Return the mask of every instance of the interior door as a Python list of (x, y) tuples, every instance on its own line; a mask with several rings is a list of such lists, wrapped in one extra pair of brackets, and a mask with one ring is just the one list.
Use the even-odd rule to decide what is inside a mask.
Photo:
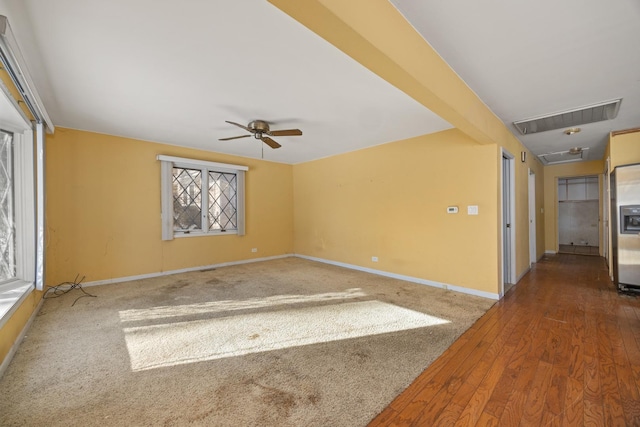
[(502, 162), (502, 204), (503, 212), (502, 223), (503, 245), (503, 293), (504, 291), (504, 284), (515, 284), (515, 279), (514, 275), (515, 269), (515, 256), (514, 252), (515, 248), (514, 209), (514, 205), (515, 196), (513, 192), (514, 188), (513, 182), (514, 178), (513, 156), (503, 151)]
[(529, 243), (530, 265), (537, 262), (537, 254), (536, 231), (536, 206), (535, 202), (536, 198), (535, 191), (535, 172), (529, 168), (529, 177), (528, 175), (529, 183), (528, 187), (529, 211)]

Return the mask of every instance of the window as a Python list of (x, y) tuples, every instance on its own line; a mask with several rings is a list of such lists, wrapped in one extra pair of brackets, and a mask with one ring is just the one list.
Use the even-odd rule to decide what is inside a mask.
[(0, 262), (0, 283), (15, 277), (15, 240), (14, 193), (13, 189), (14, 185), (13, 162), (13, 138), (12, 134), (0, 130), (0, 253), (1, 257)]
[[(0, 257), (0, 328), (7, 321), (33, 289), (42, 290), (44, 285), (44, 153), (45, 128), (53, 133), (55, 128), (45, 110), (20, 53), (20, 49), (6, 17), (0, 14), (0, 66), (10, 78), (0, 80), (0, 157)], [(19, 105), (20, 101), (29, 109), (30, 115), (26, 114)]]
[(586, 176), (588, 177), (566, 178), (558, 178), (558, 201), (599, 200), (599, 180), (598, 176)]
[(21, 302), (35, 286), (37, 269), (36, 262), (36, 214), (34, 177), (35, 171), (33, 133), (29, 130), (21, 133), (0, 130), (0, 325), (4, 324)]
[(170, 240), (174, 237), (221, 234), (226, 233), (244, 235), (244, 173), (248, 168), (241, 166), (164, 156), (157, 156), (161, 163), (162, 172), (161, 176), (162, 198), (163, 240)]

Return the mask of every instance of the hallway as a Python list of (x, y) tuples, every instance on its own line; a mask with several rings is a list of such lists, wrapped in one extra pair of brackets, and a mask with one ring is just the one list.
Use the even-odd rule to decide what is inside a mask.
[(592, 425), (597, 426), (640, 425), (640, 301), (637, 297), (618, 294), (608, 277), (604, 258), (563, 254), (546, 256), (512, 289), (383, 411), (369, 426), (443, 426)]

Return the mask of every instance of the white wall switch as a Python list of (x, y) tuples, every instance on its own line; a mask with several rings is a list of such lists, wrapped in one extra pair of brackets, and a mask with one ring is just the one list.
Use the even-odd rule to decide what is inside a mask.
[(447, 208), (447, 213), (454, 214), (458, 213), (458, 207), (456, 206), (450, 206), (448, 207)]
[(256, 253), (257, 252), (257, 248), (252, 248), (251, 251), (252, 253)]
[(468, 215), (477, 215), (479, 214), (478, 207), (477, 205), (471, 205), (469, 206), (468, 207)]
[(376, 256), (372, 256), (372, 262), (378, 262), (378, 257)]

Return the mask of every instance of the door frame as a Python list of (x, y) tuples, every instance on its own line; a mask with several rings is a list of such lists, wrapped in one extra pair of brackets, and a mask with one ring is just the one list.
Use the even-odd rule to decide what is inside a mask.
[[(602, 213), (600, 209), (602, 204), (601, 201), (602, 195), (600, 189), (600, 182), (601, 184), (600, 174), (596, 173), (590, 173), (592, 174), (577, 175), (559, 176), (555, 178), (555, 206), (556, 212), (555, 216), (556, 232), (555, 240), (556, 248), (556, 253), (560, 252), (559, 248), (560, 242), (560, 216), (561, 212), (560, 205), (561, 202), (559, 192), (559, 186), (560, 180), (568, 180), (584, 178), (597, 178), (599, 187), (597, 192), (598, 198), (597, 218), (596, 220), (598, 224), (598, 231), (596, 235), (598, 240), (598, 247), (602, 249), (602, 239), (600, 227), (602, 218)], [(588, 199), (592, 201), (596, 199)]]
[[(501, 295), (504, 295), (504, 283), (515, 284), (516, 280), (516, 250), (515, 203), (515, 157), (502, 147), (500, 162), (500, 199), (501, 213), (500, 218), (501, 250), (500, 256), (501, 262)], [(507, 229), (508, 231), (508, 236), (504, 236)], [(505, 217), (509, 218), (505, 224)]]
[(607, 267), (610, 268), (609, 256), (610, 232), (609, 234), (610, 222), (610, 179), (609, 175), (610, 159), (608, 156), (605, 161), (605, 169), (603, 175), (602, 196), (602, 238), (601, 240), (602, 256), (606, 259)]
[(528, 191), (529, 213), (529, 261), (530, 267), (537, 262), (537, 244), (536, 211), (537, 213), (536, 204), (536, 195), (535, 191), (536, 185), (536, 176), (534, 171), (529, 168), (528, 173)]

